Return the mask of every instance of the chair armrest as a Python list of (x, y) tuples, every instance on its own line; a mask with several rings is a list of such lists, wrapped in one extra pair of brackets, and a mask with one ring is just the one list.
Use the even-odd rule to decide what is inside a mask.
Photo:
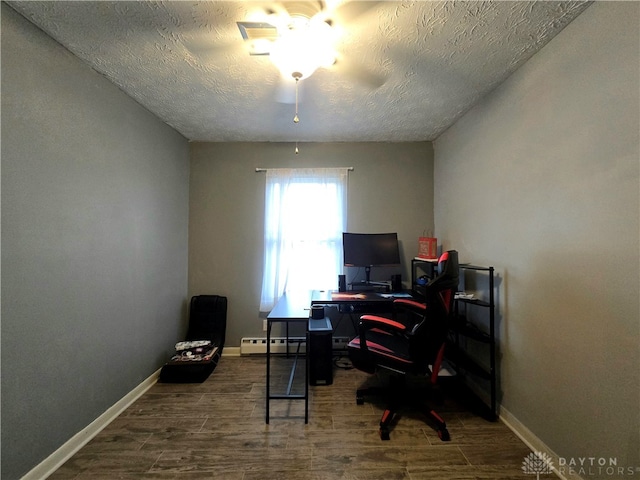
[(407, 307), (410, 309), (414, 309), (418, 310), (422, 312), (426, 310), (426, 304), (422, 303), (412, 300), (402, 298), (394, 300), (394, 305), (400, 307)]
[(401, 323), (394, 320), (383, 317), (372, 315), (364, 315), (360, 317), (359, 329), (364, 331), (376, 328), (394, 333), (406, 331), (406, 326)]
[(427, 304), (410, 299), (401, 298), (394, 301), (394, 311), (393, 318), (400, 322), (402, 322), (408, 330), (410, 330), (423, 320), (427, 310)]
[(358, 327), (358, 334), (361, 352), (368, 352), (368, 347), (366, 339), (367, 332), (373, 330), (380, 330), (388, 333), (392, 335), (400, 335), (406, 333), (406, 327), (401, 323), (394, 320), (383, 317), (372, 315), (364, 315), (360, 317), (360, 321)]

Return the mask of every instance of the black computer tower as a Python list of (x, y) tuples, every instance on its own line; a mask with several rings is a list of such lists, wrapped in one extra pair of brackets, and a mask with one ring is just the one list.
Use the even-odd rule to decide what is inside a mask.
[(332, 343), (332, 335), (333, 331), (330, 319), (326, 317), (322, 319), (309, 319), (308, 345), (309, 365), (309, 381), (310, 385), (331, 385), (333, 380)]

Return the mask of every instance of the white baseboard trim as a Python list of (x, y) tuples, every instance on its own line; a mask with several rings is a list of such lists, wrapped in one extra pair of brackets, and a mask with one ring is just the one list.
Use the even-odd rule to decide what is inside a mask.
[(233, 356), (233, 357), (237, 356), (241, 356), (241, 354), (240, 347), (229, 347), (225, 346), (223, 350), (222, 356)]
[(92, 439), (157, 382), (160, 372), (160, 368), (130, 392), (108, 409), (86, 427), (75, 435), (39, 464), (27, 473), (21, 480), (40, 480), (45, 479), (53, 473)]
[(559, 456), (552, 450), (539, 438), (532, 432), (513, 415), (509, 411), (500, 406), (500, 420), (534, 452), (543, 452), (551, 458), (553, 472), (562, 480), (584, 480), (580, 476), (559, 470)]

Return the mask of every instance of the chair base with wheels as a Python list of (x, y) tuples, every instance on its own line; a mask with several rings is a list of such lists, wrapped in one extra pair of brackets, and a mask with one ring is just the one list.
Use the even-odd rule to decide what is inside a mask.
[[(379, 432), (381, 440), (389, 440), (392, 428), (399, 416), (400, 409), (405, 405), (424, 415), (429, 423), (437, 433), (439, 438), (443, 441), (450, 441), (450, 435), (445, 420), (431, 407), (427, 401), (421, 401), (425, 396), (431, 393), (437, 396), (440, 392), (436, 390), (429, 392), (421, 388), (412, 388), (408, 386), (405, 377), (391, 376), (389, 385), (384, 387), (369, 387), (356, 389), (356, 401), (358, 405), (363, 405), (366, 398), (384, 398), (386, 402), (386, 407), (381, 417), (379, 425)], [(441, 403), (441, 399), (435, 399), (435, 403)], [(406, 399), (414, 399), (409, 401)]]

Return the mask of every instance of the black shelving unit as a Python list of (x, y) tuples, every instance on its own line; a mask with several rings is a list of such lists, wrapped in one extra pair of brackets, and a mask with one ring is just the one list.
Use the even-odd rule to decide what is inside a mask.
[[(452, 363), (458, 375), (463, 379), (467, 375), (471, 375), (488, 383), (489, 391), (488, 417), (492, 420), (498, 419), (497, 402), (496, 340), (495, 331), (495, 315), (494, 266), (460, 265), (461, 275), (487, 275), (487, 286), (482, 298), (476, 298), (479, 292), (474, 292), (474, 298), (455, 298), (454, 322), (450, 329), (450, 342), (447, 357)], [(468, 352), (469, 340), (484, 346), (483, 350), (488, 358), (488, 363), (477, 360), (477, 352), (474, 356)], [(485, 311), (488, 316), (488, 321), (484, 328), (477, 324), (473, 319), (484, 313), (474, 312), (475, 316), (470, 315), (470, 309), (480, 309)]]
[(425, 285), (419, 283), (419, 279), (425, 276), (427, 280), (433, 278), (436, 266), (437, 266), (437, 260), (433, 260), (421, 259), (416, 257), (412, 259), (411, 280), (411, 290), (413, 295), (418, 298), (424, 298), (425, 294)]
[[(460, 268), (461, 277), (466, 279), (467, 275), (484, 275), (488, 277), (485, 282), (488, 286), (480, 292), (474, 292), (474, 299), (456, 298), (454, 306), (454, 320), (449, 333), (450, 340), (445, 355), (462, 382), (470, 375), (488, 384), (489, 402), (486, 415), (490, 420), (498, 419), (497, 402), (496, 339), (495, 334), (495, 300), (494, 267), (462, 264)], [(412, 262), (411, 279), (411, 292), (418, 299), (424, 298), (425, 294), (424, 286), (418, 282), (423, 275), (428, 280), (433, 277), (437, 263), (426, 259), (414, 258)], [(488, 356), (488, 363), (479, 361), (477, 355), (473, 355), (468, 351), (469, 340), (482, 346), (478, 349)], [(476, 324), (473, 319), (483, 315), (483, 312), (474, 312), (474, 318), (470, 314), (472, 309), (484, 310), (488, 316), (488, 323), (483, 327)], [(477, 296), (482, 292), (482, 297)]]

